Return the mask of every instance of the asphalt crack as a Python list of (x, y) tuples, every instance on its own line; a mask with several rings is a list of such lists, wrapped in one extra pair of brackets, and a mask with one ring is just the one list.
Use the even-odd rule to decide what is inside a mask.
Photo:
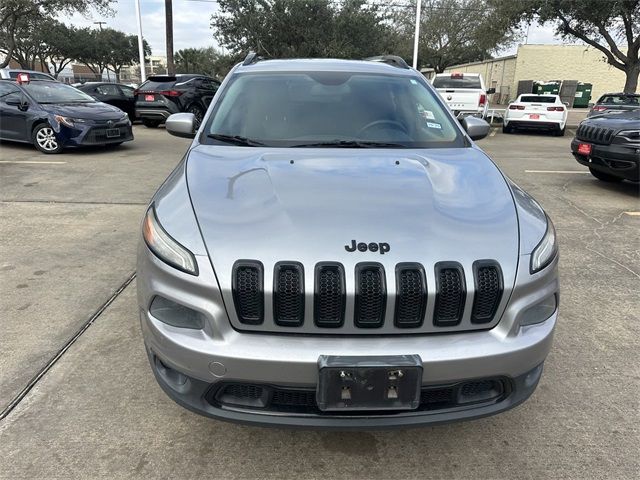
[(82, 335), (119, 296), (131, 283), (137, 277), (134, 271), (95, 312), (80, 327), (63, 346), (31, 379), (27, 384), (0, 413), (0, 421), (7, 417), (18, 405), (65, 353)]

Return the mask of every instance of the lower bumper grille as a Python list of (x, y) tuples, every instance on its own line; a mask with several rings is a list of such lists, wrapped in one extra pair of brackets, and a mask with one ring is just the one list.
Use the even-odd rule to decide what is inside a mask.
[[(281, 412), (295, 414), (329, 415), (336, 416), (342, 413), (333, 411), (328, 413), (322, 412), (318, 407), (316, 401), (316, 392), (312, 389), (298, 389), (266, 385), (240, 384), (230, 383), (215, 389), (207, 395), (207, 399), (213, 406), (239, 408), (272, 412)], [(422, 387), (420, 398), (420, 404), (417, 410), (422, 411), (437, 410), (461, 407), (472, 405), (495, 403), (504, 399), (510, 393), (511, 389), (509, 380), (505, 378), (490, 378), (486, 379), (473, 380), (446, 385)], [(368, 411), (359, 412), (349, 411), (344, 415), (369, 415), (373, 414), (394, 415), (393, 411), (376, 412)]]

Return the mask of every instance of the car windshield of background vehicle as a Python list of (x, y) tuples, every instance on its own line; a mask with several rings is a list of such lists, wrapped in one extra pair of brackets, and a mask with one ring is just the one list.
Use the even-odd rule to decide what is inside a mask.
[(96, 101), (92, 97), (77, 89), (59, 82), (47, 81), (33, 81), (22, 85), (22, 86), (35, 101), (42, 104), (47, 104), (62, 103), (66, 104), (71, 103), (91, 103)]
[(556, 103), (556, 97), (546, 96), (537, 96), (533, 95), (535, 96), (523, 96), (520, 98), (520, 102), (527, 103)]
[(437, 99), (435, 93), (418, 80), (408, 76), (369, 74), (342, 72), (311, 72), (307, 73), (274, 73), (244, 74), (236, 76), (226, 88), (204, 130), (203, 142), (213, 144), (226, 143), (245, 146), (298, 147), (386, 148), (437, 148), (466, 146), (458, 128)]
[(607, 95), (609, 96), (602, 97), (598, 103), (610, 104), (617, 105), (640, 105), (640, 96), (627, 95), (621, 96), (623, 95)]
[(481, 89), (480, 78), (476, 76), (472, 77), (466, 77), (436, 77), (433, 82), (434, 88), (449, 89), (463, 88), (472, 89)]

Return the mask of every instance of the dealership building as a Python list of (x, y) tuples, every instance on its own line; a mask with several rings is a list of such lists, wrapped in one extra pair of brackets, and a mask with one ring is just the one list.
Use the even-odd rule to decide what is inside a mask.
[[(494, 87), (496, 91), (491, 103), (505, 104), (516, 97), (519, 83), (529, 81), (539, 82), (560, 81), (574, 81), (592, 84), (591, 101), (593, 102), (606, 92), (622, 92), (625, 82), (625, 73), (606, 63), (604, 56), (598, 49), (584, 45), (543, 45), (528, 44), (519, 46), (516, 54), (499, 58), (448, 67), (444, 72), (481, 73), (488, 88)], [(433, 69), (421, 69), (426, 78), (432, 78), (435, 74)]]

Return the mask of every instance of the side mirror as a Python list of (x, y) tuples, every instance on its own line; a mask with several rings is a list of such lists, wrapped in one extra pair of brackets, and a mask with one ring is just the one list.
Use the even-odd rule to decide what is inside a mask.
[(5, 103), (8, 105), (18, 107), (19, 110), (24, 111), (28, 110), (29, 104), (27, 100), (23, 97), (18, 94), (12, 94), (5, 99)]
[(488, 122), (479, 118), (471, 116), (467, 116), (461, 120), (461, 124), (469, 136), (473, 140), (479, 140), (486, 137), (489, 133), (491, 128)]
[(175, 136), (185, 138), (195, 138), (195, 116), (191, 113), (177, 113), (169, 116), (166, 121), (165, 126), (168, 133)]
[(489, 96), (489, 94), (494, 94), (496, 93), (496, 89), (494, 88), (490, 88), (486, 90), (486, 92)]

